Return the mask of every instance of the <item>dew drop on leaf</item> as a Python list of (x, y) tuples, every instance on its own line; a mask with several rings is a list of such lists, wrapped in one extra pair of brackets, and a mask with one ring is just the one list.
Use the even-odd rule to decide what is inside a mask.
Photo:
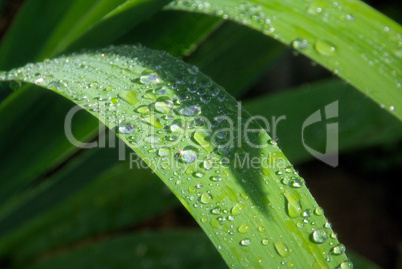
[(120, 133), (126, 134), (133, 133), (135, 130), (133, 125), (129, 123), (123, 122), (120, 123), (118, 128)]
[(350, 261), (345, 261), (343, 262), (339, 265), (339, 269), (353, 269), (353, 263)]
[(213, 198), (210, 194), (206, 193), (202, 194), (200, 198), (200, 202), (206, 204), (211, 203), (213, 202)]
[(239, 226), (238, 229), (239, 233), (245, 233), (249, 232), (251, 228), (250, 226), (246, 224), (243, 224)]
[(317, 40), (314, 47), (316, 51), (320, 54), (324, 56), (331, 56), (335, 55), (336, 51), (336, 50), (335, 46), (334, 46), (329, 43), (325, 41), (319, 40)]
[(183, 107), (185, 108), (180, 109), (180, 112), (185, 116), (195, 116), (200, 114), (201, 112), (201, 107), (197, 105), (190, 105), (188, 106)]
[(340, 255), (344, 253), (345, 253), (346, 249), (344, 245), (342, 244), (340, 244), (336, 246), (331, 249), (330, 254), (335, 255)]
[(198, 153), (194, 150), (190, 148), (186, 149), (186, 148), (179, 152), (180, 156), (180, 157), (183, 161), (187, 163), (191, 163), (197, 160), (198, 158)]
[(326, 229), (321, 228), (316, 230), (311, 234), (311, 238), (314, 243), (320, 244), (325, 242), (328, 238), (328, 236), (325, 230)]
[(290, 253), (288, 248), (284, 243), (280, 241), (276, 241), (275, 243), (274, 241), (274, 246), (277, 252), (280, 256), (285, 257), (289, 256)]
[(245, 246), (249, 246), (251, 244), (251, 240), (247, 238), (245, 239), (244, 239), (240, 241), (240, 245)]

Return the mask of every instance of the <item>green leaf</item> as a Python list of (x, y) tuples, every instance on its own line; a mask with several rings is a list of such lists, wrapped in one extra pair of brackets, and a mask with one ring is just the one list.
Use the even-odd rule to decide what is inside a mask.
[(372, 100), (365, 98), (363, 94), (353, 89), (353, 87), (337, 79), (318, 82), (295, 88), (279, 94), (270, 95), (245, 101), (243, 105), (251, 114), (260, 115), (268, 119), (270, 124), (269, 134), (278, 138), (278, 144), (292, 163), (301, 163), (312, 159), (314, 157), (305, 149), (302, 139), (302, 132), (304, 136), (304, 140), (307, 145), (320, 152), (326, 152), (325, 122), (322, 124), (318, 123), (303, 130), (302, 126), (305, 120), (316, 111), (322, 109), (327, 105), (333, 102), (338, 102), (339, 108), (339, 113), (335, 120), (338, 125), (338, 136), (339, 144), (336, 152), (345, 152), (399, 141), (402, 137), (402, 127), (398, 120), (384, 110), (379, 110), (377, 105)]
[[(83, 107), (107, 125), (144, 160), (173, 192), (201, 226), (218, 249), (228, 265), (237, 267), (254, 266), (264, 268), (278, 267), (283, 263), (305, 267), (328, 268), (348, 263), (346, 254), (332, 255), (329, 262), (326, 253), (331, 253), (331, 249), (339, 243), (318, 206), (304, 185), (304, 181), (293, 168), (276, 145), (254, 120), (225, 91), (195, 68), (165, 54), (140, 47), (120, 46), (63, 57), (0, 74), (1, 80), (35, 83), (59, 93)], [(194, 140), (193, 131), (202, 130), (207, 133), (214, 148), (211, 154)], [(131, 105), (127, 97), (129, 91), (138, 96), (138, 103)], [(289, 205), (294, 206), (299, 215), (289, 213)]]
[(200, 46), (193, 54), (186, 58), (186, 62), (196, 65), (201, 71), (210, 76), (218, 83), (224, 87), (228, 92), (236, 97), (242, 94), (265, 73), (268, 68), (272, 67), (281, 55), (284, 50), (285, 46), (266, 36), (262, 35), (258, 32), (233, 22), (227, 21), (214, 33), (204, 42)]
[(239, 22), (261, 31), (265, 34), (293, 47), (335, 73), (366, 94), (397, 117), (402, 120), (402, 96), (401, 92), (402, 82), (402, 49), (400, 40), (402, 35), (402, 27), (398, 24), (372, 8), (360, 1), (342, 0), (336, 2), (323, 0), (309, 1), (301, 0), (289, 1), (275, 0), (271, 1), (249, 0), (217, 0), (212, 2), (205, 0), (178, 0), (169, 5), (170, 9), (193, 11), (209, 14), (213, 14)]
[[(106, 0), (88, 0), (84, 1), (78, 0), (74, 1), (66, 0), (53, 1), (49, 0), (28, 0), (22, 7), (4, 39), (0, 48), (0, 68), (3, 70), (25, 64), (29, 61), (42, 60), (49, 57), (53, 57), (63, 52), (68, 48), (74, 49), (92, 46), (99, 46), (101, 42), (108, 44), (115, 39), (129, 30), (137, 24), (150, 16), (170, 1), (166, 0), (116, 0), (112, 1)], [(26, 31), (27, 27), (31, 30)]]
[[(168, 231), (164, 232), (144, 232), (140, 234), (130, 234), (113, 237), (105, 241), (103, 240), (96, 244), (92, 244), (77, 248), (71, 251), (47, 257), (36, 264), (27, 268), (37, 269), (54, 268), (87, 268), (91, 267), (102, 268), (173, 268), (227, 268), (217, 252), (203, 234), (195, 231)], [(108, 259), (99, 258), (106, 256)]]
[[(7, 156), (7, 162), (0, 162), (0, 168), (2, 172), (0, 179), (0, 203), (4, 201), (24, 188), (35, 179), (43, 177), (46, 172), (56, 168), (58, 165), (75, 151), (75, 147), (66, 139), (64, 131), (64, 120), (65, 116), (71, 108), (71, 102), (55, 94), (36, 89), (30, 89), (26, 87), (10, 95), (5, 101), (0, 104), (0, 139), (8, 143), (0, 143), (0, 152), (1, 156)], [(94, 136), (99, 123), (82, 110), (74, 115), (74, 119), (72, 122), (72, 133), (78, 141), (85, 141), (89, 138)], [(25, 169), (20, 169), (22, 163)], [(48, 114), (49, 109), (53, 112)]]
[[(76, 244), (81, 241), (87, 240), (111, 233), (116, 233), (134, 226), (148, 218), (171, 208), (178, 203), (163, 184), (147, 169), (138, 168), (136, 163), (122, 162), (117, 161), (119, 144), (114, 148), (98, 148), (87, 150), (35, 188), (25, 191), (0, 210), (0, 260), (6, 260), (16, 268), (24, 267), (47, 252)], [(132, 156), (131, 159), (136, 160), (139, 156)]]

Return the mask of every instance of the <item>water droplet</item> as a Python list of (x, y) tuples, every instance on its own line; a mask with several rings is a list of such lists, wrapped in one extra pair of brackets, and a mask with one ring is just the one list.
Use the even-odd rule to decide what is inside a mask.
[(259, 232), (265, 232), (265, 228), (263, 226), (259, 226), (258, 229)]
[(402, 59), (402, 49), (397, 49), (399, 50), (395, 50), (394, 53), (396, 57)]
[(300, 216), (301, 211), (301, 207), (298, 200), (294, 199), (294, 198), (292, 195), (288, 194), (285, 193), (286, 204), (287, 206), (287, 211), (288, 215), (292, 218), (296, 218)]
[(169, 155), (170, 153), (170, 149), (166, 147), (163, 147), (159, 149), (158, 154), (160, 157), (165, 157)]
[(126, 134), (133, 133), (135, 130), (133, 125), (129, 123), (123, 122), (120, 123), (118, 128), (120, 133)]
[(137, 112), (142, 114), (146, 114), (150, 112), (150, 109), (146, 106), (141, 106), (136, 109)]
[(331, 249), (330, 254), (336, 255), (340, 255), (344, 253), (345, 253), (346, 249), (344, 245), (342, 244), (340, 244), (336, 246)]
[(214, 167), (214, 162), (210, 160), (205, 160), (203, 163), (203, 167), (207, 170), (212, 170)]
[(181, 113), (186, 116), (195, 116), (201, 113), (201, 107), (197, 105), (190, 105), (180, 109), (180, 111)]
[(262, 239), (261, 243), (265, 246), (269, 244), (269, 240), (267, 239)]
[(321, 228), (316, 230), (311, 234), (311, 238), (314, 243), (316, 243), (320, 244), (325, 242), (328, 238), (328, 236), (325, 230), (326, 229)]
[(217, 182), (221, 181), (221, 178), (219, 177), (214, 176), (210, 177), (211, 181), (213, 181)]
[(194, 132), (194, 138), (197, 142), (203, 148), (208, 152), (211, 152), (213, 149), (213, 147), (209, 139), (209, 134), (207, 130), (205, 129), (199, 129)]
[(290, 253), (288, 248), (284, 243), (280, 241), (276, 241), (275, 243), (274, 241), (274, 246), (276, 250), (280, 256), (285, 257), (289, 256)]
[(343, 262), (339, 265), (339, 269), (353, 269), (353, 263), (350, 261), (345, 261)]
[(292, 45), (294, 49), (298, 50), (302, 50), (308, 47), (308, 43), (307, 40), (296, 40), (292, 42)]
[(156, 128), (161, 128), (163, 127), (158, 118), (152, 115), (145, 115), (142, 119), (142, 120), (155, 127)]
[(198, 158), (198, 152), (194, 150), (190, 148), (192, 147), (187, 147), (179, 152), (180, 157), (183, 161), (187, 163), (191, 163), (197, 160)]
[(212, 228), (219, 228), (221, 224), (217, 219), (213, 218), (212, 220), (211, 218), (210, 224)]
[(243, 205), (242, 205), (238, 203), (237, 203), (232, 207), (231, 212), (234, 216), (239, 215), (241, 214), (244, 209)]
[(159, 78), (157, 74), (152, 70), (144, 70), (141, 74), (140, 78), (140, 82), (144, 84), (159, 83)]
[(241, 233), (245, 233), (249, 232), (251, 228), (250, 227), (250, 226), (246, 224), (243, 224), (238, 227), (238, 231)]
[(194, 176), (198, 178), (201, 178), (205, 175), (201, 172), (196, 172), (195, 171)]
[(319, 40), (317, 40), (315, 44), (315, 48), (318, 53), (324, 56), (332, 56), (335, 54), (336, 50), (335, 46), (325, 41)]
[(145, 141), (151, 144), (158, 144), (160, 142), (160, 138), (159, 137), (154, 135), (151, 135), (147, 137), (146, 136)]
[(206, 193), (202, 194), (200, 198), (200, 202), (204, 203), (205, 204), (211, 203), (213, 202), (213, 198), (212, 195), (208, 194), (209, 193)]
[(138, 93), (136, 91), (132, 90), (133, 91), (123, 91), (118, 94), (118, 96), (131, 105), (132, 105), (136, 104), (139, 100), (137, 98)]
[(220, 215), (222, 213), (220, 208), (218, 207), (211, 210), (212, 215), (213, 214), (216, 215)]
[(314, 211), (315, 214), (319, 216), (320, 216), (324, 215), (324, 212), (322, 208), (321, 207), (317, 207)]
[(245, 239), (244, 239), (240, 241), (240, 245), (245, 246), (249, 246), (251, 244), (251, 240), (247, 238)]
[(112, 104), (115, 105), (119, 103), (119, 99), (117, 98), (112, 98), (111, 101)]
[(199, 69), (198, 67), (193, 65), (194, 66), (189, 66), (187, 69), (189, 73), (194, 75), (198, 74), (199, 70)]
[(160, 101), (155, 102), (155, 110), (162, 113), (166, 114), (170, 112), (173, 106), (173, 104), (172, 100), (168, 99), (162, 100), (164, 99), (157, 99)]

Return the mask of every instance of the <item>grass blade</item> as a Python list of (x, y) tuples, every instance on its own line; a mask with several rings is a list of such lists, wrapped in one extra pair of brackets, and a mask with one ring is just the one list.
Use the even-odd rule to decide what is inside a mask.
[[(83, 107), (107, 125), (149, 165), (171, 190), (201, 226), (218, 249), (228, 265), (238, 267), (253, 266), (265, 268), (277, 267), (284, 263), (304, 267), (329, 268), (350, 263), (343, 251), (335, 256), (332, 249), (339, 243), (322, 212), (305, 186), (304, 182), (271, 139), (251, 117), (225, 91), (195, 68), (165, 54), (140, 47), (122, 46), (72, 55), (36, 64), (32, 64), (20, 69), (0, 74), (1, 81), (11, 80), (34, 83), (55, 91)], [(247, 169), (236, 163), (239, 157), (241, 161), (256, 160), (260, 163), (259, 167)], [(248, 134), (248, 143), (243, 131), (251, 121), (253, 130), (260, 130)], [(248, 249), (253, 244), (253, 250)], [(67, 78), (67, 82), (60, 81)]]
[[(87, 268), (91, 267), (102, 268), (121, 268), (123, 263), (125, 268), (162, 268), (166, 269), (171, 268), (227, 268), (219, 255), (202, 233), (191, 231), (169, 231), (165, 232), (147, 232), (139, 234), (130, 234), (109, 239), (94, 245), (89, 245), (67, 252), (45, 258), (38, 263), (27, 268), (35, 269), (56, 268)], [(98, 258), (106, 256), (111, 258), (106, 260)]]
[(293, 47), (335, 73), (356, 87), (398, 118), (402, 120), (402, 97), (401, 93), (402, 81), (402, 50), (401, 45), (402, 27), (398, 24), (362, 2), (349, 0), (331, 1), (307, 1), (301, 0), (289, 1), (275, 0), (271, 1), (251, 0), (217, 0), (212, 2), (205, 0), (179, 0), (173, 2), (168, 8), (212, 14), (231, 19), (261, 31), (288, 45), (293, 45)]
[[(278, 123), (276, 131), (272, 130), (270, 134), (279, 138), (278, 144), (292, 163), (302, 163), (309, 160), (313, 157), (305, 148), (302, 141), (302, 131), (301, 126), (308, 116), (326, 105), (335, 101), (339, 101), (339, 114), (337, 120), (339, 124), (338, 132), (339, 138), (339, 146), (336, 151), (345, 152), (399, 141), (402, 137), (402, 127), (397, 119), (377, 106), (372, 100), (366, 98), (359, 92), (354, 90), (353, 87), (337, 79), (332, 79), (325, 81), (317, 82), (310, 85), (295, 88), (282, 93), (244, 101), (243, 106), (252, 114), (257, 114), (269, 119), (274, 116)], [(322, 152), (326, 151), (325, 145), (326, 141), (325, 133), (321, 131), (325, 126), (318, 124), (306, 129), (304, 133), (305, 143), (316, 150)], [(359, 106), (354, 105), (359, 102)]]
[(95, 148), (87, 151), (76, 158), (60, 171), (35, 188), (22, 193), (8, 204), (8, 208), (3, 207), (0, 211), (0, 261), (6, 261), (15, 268), (25, 267), (34, 260), (48, 252), (57, 249), (61, 249), (100, 237), (120, 233), (124, 230), (134, 227), (146, 219), (170, 209), (178, 202), (158, 179), (149, 170), (137, 169), (135, 165), (131, 169), (128, 161), (118, 163), (117, 156), (118, 152), (117, 148), (108, 149), (102, 148)]

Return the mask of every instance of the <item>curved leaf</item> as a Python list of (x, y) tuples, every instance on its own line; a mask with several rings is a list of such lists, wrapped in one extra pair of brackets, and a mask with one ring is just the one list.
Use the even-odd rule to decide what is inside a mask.
[(337, 1), (321, 0), (306, 1), (302, 0), (289, 1), (277, 0), (268, 1), (254, 0), (217, 0), (213, 1), (201, 0), (176, 0), (168, 8), (191, 11), (196, 11), (208, 14), (214, 14), (227, 19), (231, 19), (259, 30), (286, 44), (291, 45), (296, 49), (332, 71), (366, 94), (397, 117), (402, 120), (402, 45), (401, 41), (402, 33), (402, 27), (384, 15), (360, 1), (354, 0), (341, 0)]
[(300, 177), (276, 145), (254, 119), (245, 111), (225, 91), (197, 69), (163, 53), (140, 47), (122, 46), (72, 55), (25, 66), (0, 75), (2, 81), (30, 82), (52, 90), (72, 100), (98, 118), (110, 128), (146, 162), (173, 192), (201, 226), (218, 249), (228, 265), (238, 267), (272, 268), (282, 265), (319, 268), (332, 268), (341, 264), (345, 266), (350, 263), (342, 250), (338, 253), (333, 250), (339, 243), (329, 224)]

